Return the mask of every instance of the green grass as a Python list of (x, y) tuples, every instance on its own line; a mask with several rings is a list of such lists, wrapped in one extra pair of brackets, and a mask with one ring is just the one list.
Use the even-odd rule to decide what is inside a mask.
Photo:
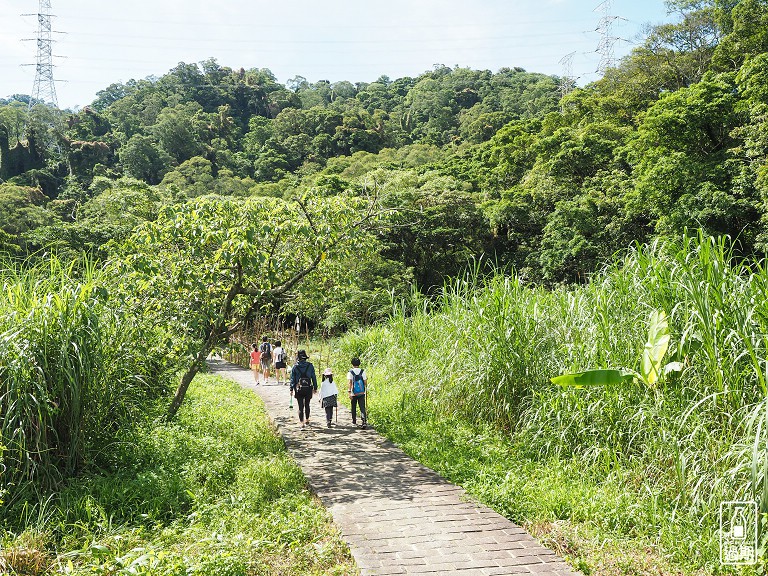
[(108, 452), (116, 431), (144, 419), (156, 399), (166, 394), (175, 368), (162, 325), (145, 320), (143, 310), (129, 310), (114, 285), (110, 272), (85, 259), (66, 264), (54, 257), (32, 264), (0, 263), (0, 442), (1, 491), (6, 490), (6, 508), (0, 508), (0, 521), (10, 524), (25, 501), (57, 486), (65, 479), (93, 466), (104, 452)]
[(357, 574), (357, 570), (328, 513), (306, 489), (306, 481), (270, 425), (260, 401), (253, 394), (224, 379), (207, 375), (196, 377), (175, 423), (139, 427), (136, 431), (119, 434), (102, 461), (104, 469), (69, 481), (65, 489), (27, 507), (26, 530), (2, 533), (0, 567), (12, 574), (81, 574), (211, 575), (236, 576), (271, 574)]
[[(720, 501), (758, 498), (763, 515), (768, 511), (768, 475), (766, 373), (768, 366), (768, 273), (761, 263), (737, 261), (727, 240), (699, 237), (641, 247), (582, 286), (545, 290), (501, 274), (483, 277), (475, 271), (447, 286), (437, 303), (396, 308), (389, 323), (348, 334), (339, 343), (339, 356), (360, 355), (369, 373), (371, 417), (375, 425), (415, 457), (466, 488), (477, 497), (566, 552), (579, 569), (597, 574), (655, 573), (720, 574), (717, 528)], [(549, 377), (590, 368), (638, 368), (651, 311), (664, 310), (670, 319), (671, 342), (668, 359), (681, 362), (684, 368), (650, 387), (642, 382), (577, 390), (552, 385)]]

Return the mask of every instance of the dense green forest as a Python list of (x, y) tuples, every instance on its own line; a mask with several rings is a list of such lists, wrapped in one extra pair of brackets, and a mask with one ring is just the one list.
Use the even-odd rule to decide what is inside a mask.
[[(650, 29), (647, 38), (601, 80), (560, 97), (559, 79), (514, 68), (491, 71), (439, 66), (415, 78), (380, 78), (374, 82), (309, 82), (298, 76), (282, 86), (267, 69), (229, 70), (211, 59), (198, 65), (181, 63), (163, 76), (110, 85), (90, 105), (75, 113), (36, 106), (28, 113), (26, 96), (0, 101), (0, 207), (4, 247), (25, 255), (51, 247), (103, 255), (106, 242), (125, 239), (140, 220), (154, 219), (162, 206), (206, 194), (291, 197), (297, 195), (376, 194), (382, 204), (395, 209), (394, 225), (381, 232), (376, 274), (391, 290), (412, 283), (428, 292), (459, 272), (469, 259), (483, 254), (540, 282), (581, 281), (618, 251), (657, 235), (675, 236), (687, 227), (738, 238), (744, 254), (763, 254), (767, 242), (763, 206), (766, 194), (766, 80), (768, 68), (765, 2), (754, 0), (738, 2), (674, 0), (668, 3), (680, 21)], [(362, 291), (379, 289), (369, 277)]]
[[(82, 111), (57, 110), (20, 95), (0, 101), (0, 495), (0, 548), (39, 552), (44, 565), (72, 573), (95, 573), (120, 560), (121, 538), (136, 544), (188, 527), (216, 532), (216, 524), (196, 521), (207, 507), (225, 506), (235, 478), (225, 462), (219, 478), (199, 472), (184, 446), (202, 446), (215, 433), (197, 428), (181, 402), (208, 355), (253, 320), (300, 315), (326, 332), (347, 333), (339, 345), (345, 355), (360, 354), (380, 382), (395, 373), (406, 377), (372, 398), (384, 409), (372, 415), (375, 426), (431, 465), (516, 521), (556, 526), (544, 534), (587, 524), (590, 536), (567, 534), (565, 548), (583, 571), (613, 574), (590, 555), (599, 542), (652, 550), (662, 564), (637, 573), (718, 573), (716, 527), (717, 499), (768, 495), (763, 419), (766, 411), (765, 256), (768, 240), (768, 0), (668, 0), (675, 22), (651, 28), (640, 44), (597, 82), (562, 93), (561, 79), (515, 68), (488, 71), (439, 66), (416, 77), (363, 83), (293, 80), (281, 85), (268, 69), (228, 69), (211, 59), (199, 64), (182, 63), (164, 75), (108, 86)], [(636, 379), (622, 387), (558, 388), (550, 377), (590, 368), (636, 368), (653, 310), (669, 317), (670, 355), (679, 369), (650, 384)], [(282, 501), (279, 486), (300, 486), (296, 472), (259, 461), (252, 463), (288, 515), (305, 502)], [(135, 465), (139, 493), (158, 494), (147, 505), (106, 485)], [(151, 573), (205, 573), (205, 561), (173, 556), (175, 564)], [(226, 451), (267, 454), (237, 436)], [(153, 438), (183, 435), (168, 457)], [(319, 571), (333, 562), (309, 550), (305, 561)], [(347, 551), (330, 535), (334, 557), (348, 562)], [(192, 402), (216, 394), (190, 388)], [(502, 471), (487, 454), (510, 459)], [(210, 492), (211, 500), (192, 501), (194, 491)], [(0, 553), (0, 571), (14, 559)], [(408, 381), (428, 392), (413, 396)]]

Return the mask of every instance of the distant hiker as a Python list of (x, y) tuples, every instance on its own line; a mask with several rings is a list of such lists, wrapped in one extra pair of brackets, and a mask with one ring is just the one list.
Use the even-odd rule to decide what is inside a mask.
[(297, 361), (291, 370), (290, 383), (290, 388), (291, 392), (298, 402), (299, 418), (302, 430), (310, 421), (310, 401), (313, 394), (318, 388), (315, 371), (313, 364), (308, 361), (308, 356), (305, 350), (302, 349), (297, 352)]
[(331, 368), (326, 368), (323, 373), (323, 379), (320, 388), (320, 400), (321, 406), (325, 408), (327, 427), (331, 428), (334, 408), (337, 408), (337, 402), (338, 390), (336, 385), (333, 381), (333, 374)]
[(275, 346), (273, 352), (275, 362), (274, 366), (275, 368), (275, 372), (278, 384), (287, 383), (286, 362), (287, 355), (280, 340), (275, 342)]
[(270, 374), (272, 363), (272, 347), (268, 340), (268, 336), (263, 336), (259, 350), (261, 353), (261, 369), (264, 376), (264, 383), (266, 384)]
[(250, 353), (250, 367), (253, 372), (257, 385), (259, 384), (259, 378), (261, 354), (257, 343), (252, 343), (252, 350)]
[(349, 396), (351, 401), (352, 420), (354, 425), (356, 425), (356, 420), (357, 406), (359, 403), (361, 416), (361, 428), (365, 429), (367, 425), (366, 396), (367, 388), (367, 377), (364, 370), (360, 366), (360, 358), (354, 357), (351, 361), (352, 366), (347, 375)]

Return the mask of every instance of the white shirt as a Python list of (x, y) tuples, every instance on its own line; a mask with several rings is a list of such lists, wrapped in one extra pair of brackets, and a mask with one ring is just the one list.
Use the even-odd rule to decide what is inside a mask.
[(338, 395), (338, 391), (337, 387), (335, 383), (330, 381), (327, 378), (322, 381), (320, 388), (320, 398), (322, 399), (334, 395)]
[(358, 368), (352, 368), (347, 374), (347, 380), (350, 387), (352, 386), (353, 376), (353, 370), (355, 374), (362, 374), (362, 379), (363, 377), (364, 382), (367, 381), (367, 376), (364, 369)]

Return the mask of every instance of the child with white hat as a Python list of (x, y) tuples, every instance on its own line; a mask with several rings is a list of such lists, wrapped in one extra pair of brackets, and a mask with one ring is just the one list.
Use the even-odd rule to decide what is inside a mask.
[(322, 375), (323, 377), (320, 388), (320, 403), (325, 408), (327, 424), (327, 427), (331, 428), (334, 408), (337, 407), (337, 402), (338, 390), (336, 385), (333, 381), (333, 374), (331, 368), (326, 368)]

